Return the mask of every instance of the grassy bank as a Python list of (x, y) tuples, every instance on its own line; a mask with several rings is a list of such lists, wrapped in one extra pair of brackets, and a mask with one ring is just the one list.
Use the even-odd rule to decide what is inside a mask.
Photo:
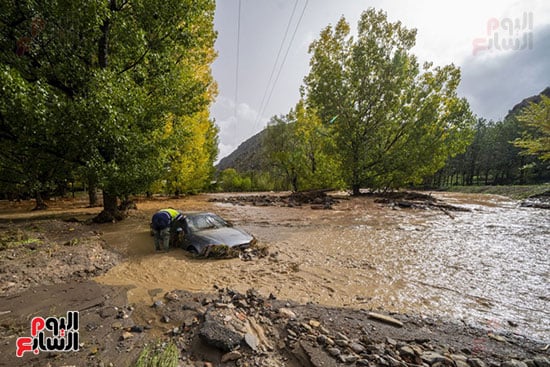
[(510, 198), (518, 200), (524, 199), (533, 195), (538, 195), (550, 190), (550, 184), (542, 184), (540, 185), (519, 185), (497, 186), (454, 186), (445, 188), (445, 191), (455, 192), (470, 193), (495, 194), (509, 197)]

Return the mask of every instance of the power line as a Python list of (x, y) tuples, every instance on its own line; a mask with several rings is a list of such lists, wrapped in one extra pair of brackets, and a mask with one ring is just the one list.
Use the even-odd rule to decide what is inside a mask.
[(265, 103), (268, 92), (275, 73), (284, 44), (287, 38), (288, 33), (298, 4), (298, 0), (296, 0), (291, 14), (288, 21), (285, 32), (284, 37), (283, 37), (274, 63), (272, 69), (268, 82), (261, 101), (260, 106), (258, 110), (258, 114), (253, 127), (253, 131), (256, 128), (257, 124), (261, 118), (261, 114), (260, 113), (264, 107), (264, 103)]
[[(261, 117), (265, 111), (265, 110), (269, 104), (270, 100), (280, 76), (288, 55), (291, 47), (296, 35), (297, 31), (305, 13), (309, 0), (306, 0), (297, 23), (295, 27), (291, 38), (279, 69), (277, 75), (273, 84), (267, 100), (262, 110), (260, 111), (259, 116)], [(256, 126), (255, 123), (254, 130)]]
[(236, 62), (235, 78), (235, 82), (234, 101), (235, 104), (234, 109), (234, 116), (237, 121), (238, 94), (239, 88), (239, 74), (240, 52), (240, 37), (241, 15), (241, 0), (239, 0), (238, 5), (238, 16), (237, 39)]

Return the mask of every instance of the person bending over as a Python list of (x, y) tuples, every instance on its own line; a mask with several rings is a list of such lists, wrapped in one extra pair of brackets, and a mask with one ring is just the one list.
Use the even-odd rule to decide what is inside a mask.
[(162, 251), (160, 250), (169, 251), (171, 237), (175, 235), (177, 229), (176, 229), (174, 224), (178, 223), (183, 217), (182, 212), (171, 208), (163, 209), (154, 214), (151, 221), (151, 227), (154, 237), (155, 251)]

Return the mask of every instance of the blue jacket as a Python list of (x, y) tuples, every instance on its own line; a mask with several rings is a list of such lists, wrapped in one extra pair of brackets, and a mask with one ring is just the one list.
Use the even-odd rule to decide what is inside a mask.
[(159, 231), (166, 228), (170, 227), (173, 220), (177, 220), (182, 217), (181, 213), (173, 209), (168, 209), (166, 210), (162, 210), (154, 214), (152, 218), (151, 227), (155, 230)]

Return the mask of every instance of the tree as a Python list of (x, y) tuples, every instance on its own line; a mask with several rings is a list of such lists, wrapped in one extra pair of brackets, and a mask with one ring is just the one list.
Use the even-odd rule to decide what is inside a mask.
[(70, 134), (65, 131), (66, 125), (62, 123), (54, 124), (50, 121), (56, 121), (65, 112), (61, 106), (55, 109), (47, 108), (51, 105), (56, 106), (61, 105), (59, 99), (48, 91), (48, 86), (38, 82), (33, 85), (29, 84), (15, 69), (0, 63), (0, 140), (2, 147), (0, 154), (0, 169), (2, 181), (16, 191), (22, 191), (30, 194), (36, 198), (36, 209), (43, 209), (47, 207), (41, 195), (54, 187), (56, 181), (62, 181), (69, 178), (74, 165), (70, 152), (75, 147), (71, 141), (64, 141)]
[(292, 130), (294, 140), (296, 145), (292, 148), (298, 155), (300, 171), (299, 180), (300, 188), (305, 189), (333, 188), (343, 186), (341, 178), (340, 164), (337, 158), (335, 143), (329, 127), (322, 123), (322, 122), (314, 108), (307, 106), (306, 101), (302, 98), (293, 110), (290, 111), (288, 118), (295, 123)]
[(217, 155), (217, 128), (208, 117), (208, 111), (206, 110), (189, 117), (179, 119), (177, 122), (167, 121), (165, 144), (162, 154), (166, 154), (167, 169), (161, 178), (166, 182), (166, 190), (177, 194), (201, 190), (209, 186), (214, 174), (213, 165)]
[(283, 189), (290, 188), (294, 191), (319, 188), (338, 187), (342, 185), (339, 163), (334, 154), (335, 147), (334, 142), (329, 130), (321, 121), (315, 110), (307, 106), (305, 100), (301, 99), (291, 111), (286, 115), (272, 118), (263, 142), (263, 153), (269, 165), (272, 177), (283, 177)]
[[(3, 2), (0, 8), (0, 44), (3, 50), (0, 54), (1, 87), (17, 97), (9, 107), (9, 96), (3, 95), (0, 112), (1, 142), (9, 142), (11, 152), (2, 158), (16, 157), (23, 148), (46, 155), (52, 166), (65, 161), (83, 167), (103, 191), (103, 212), (99, 219), (108, 220), (123, 218), (117, 207), (117, 199), (146, 189), (163, 173), (164, 163), (160, 151), (163, 142), (154, 139), (163, 128), (169, 115), (184, 119), (206, 109), (213, 95), (206, 92), (214, 85), (208, 76), (214, 40), (213, 19), (215, 4), (213, 0), (134, 0), (98, 0), (86, 2), (37, 2), (28, 0)], [(39, 183), (45, 179), (36, 178)]]
[(358, 194), (361, 186), (367, 185), (373, 188), (394, 188), (410, 183), (419, 183), (424, 177), (432, 174), (442, 167), (447, 159), (464, 150), (471, 136), (471, 126), (475, 122), (466, 101), (457, 97), (456, 91), (460, 78), (460, 71), (454, 66), (434, 67), (427, 63), (421, 70), (415, 57), (409, 50), (414, 46), (416, 31), (407, 29), (399, 23), (388, 22), (385, 12), (369, 9), (363, 13), (359, 22), (357, 39), (351, 36), (349, 24), (342, 17), (333, 30), (330, 25), (322, 31), (319, 38), (310, 45), (310, 72), (305, 79), (305, 90), (308, 103), (317, 110), (323, 123), (332, 126), (346, 181), (351, 187), (354, 194)]
[(240, 174), (233, 168), (229, 168), (222, 171), (220, 175), (220, 186), (223, 191), (228, 192), (250, 191), (252, 187), (252, 181), (250, 177), (244, 176)]
[(515, 140), (513, 144), (517, 147), (524, 149), (524, 154), (533, 155), (538, 156), (542, 161), (550, 160), (550, 98), (542, 94), (540, 103), (530, 103), (520, 114), (517, 119), (525, 125), (529, 129), (524, 132), (522, 137)]
[(283, 116), (273, 117), (267, 127), (267, 131), (262, 145), (264, 150), (263, 153), (270, 164), (275, 177), (282, 177), (284, 182), (285, 187), (291, 187), (293, 191), (298, 191), (299, 187), (298, 181), (302, 170), (303, 161), (297, 148), (299, 144), (295, 131), (296, 127), (295, 123), (289, 120), (289, 116)]

